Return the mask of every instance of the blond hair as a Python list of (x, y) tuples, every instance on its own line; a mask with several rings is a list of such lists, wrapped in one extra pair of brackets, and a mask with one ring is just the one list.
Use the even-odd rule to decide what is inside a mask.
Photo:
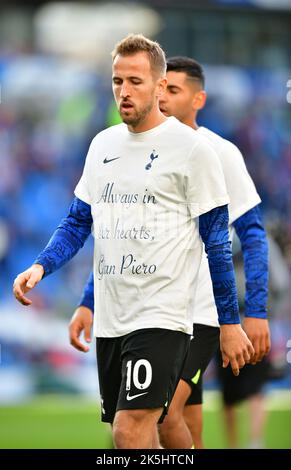
[(147, 38), (141, 34), (130, 34), (115, 45), (114, 49), (111, 54), (113, 62), (117, 55), (126, 56), (135, 54), (139, 52), (146, 52), (148, 56), (152, 71), (156, 73), (160, 76), (164, 76), (166, 73), (166, 60), (164, 51), (158, 43)]

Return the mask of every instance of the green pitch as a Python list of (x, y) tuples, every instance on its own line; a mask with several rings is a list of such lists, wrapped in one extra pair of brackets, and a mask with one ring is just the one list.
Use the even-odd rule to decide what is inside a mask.
[(23, 448), (43, 448), (52, 449), (65, 448), (69, 449), (80, 448), (110, 448), (111, 444), (110, 426), (100, 422), (100, 412), (96, 403), (86, 401), (80, 397), (54, 396), (38, 397), (29, 403), (22, 405), (10, 407), (0, 407), (0, 448)]
[[(52, 449), (63, 448), (111, 448), (110, 427), (100, 422), (100, 412), (95, 404), (78, 397), (45, 396), (36, 398), (29, 403), (16, 406), (0, 407), (0, 448), (48, 448)], [(291, 392), (287, 393), (283, 401), (282, 397), (268, 399), (267, 405), (269, 411), (265, 433), (265, 441), (268, 448), (291, 448)], [(216, 395), (206, 396), (204, 433), (205, 443), (208, 448), (225, 448), (224, 436), (222, 431), (223, 427), (219, 407), (219, 402)], [(240, 441), (243, 448), (247, 442), (247, 413), (244, 405), (238, 411), (241, 423), (240, 430)]]

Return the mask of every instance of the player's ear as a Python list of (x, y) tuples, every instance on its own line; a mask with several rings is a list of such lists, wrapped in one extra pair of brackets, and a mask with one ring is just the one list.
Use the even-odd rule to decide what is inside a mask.
[(193, 99), (193, 109), (198, 110), (202, 110), (200, 109), (204, 108), (206, 102), (207, 96), (206, 92), (203, 90), (201, 90), (196, 93)]
[(166, 77), (161, 77), (163, 78), (159, 78), (157, 84), (157, 97), (160, 98), (165, 94), (167, 88), (167, 84), (168, 82)]

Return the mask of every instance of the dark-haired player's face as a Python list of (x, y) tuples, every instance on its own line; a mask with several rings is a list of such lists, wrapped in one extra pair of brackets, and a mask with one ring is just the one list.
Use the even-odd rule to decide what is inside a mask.
[(126, 56), (117, 55), (113, 63), (113, 69), (112, 84), (115, 100), (122, 119), (126, 124), (134, 127), (138, 126), (147, 116), (152, 110), (159, 94), (160, 96), (159, 80), (152, 71), (148, 56), (145, 52), (140, 52), (135, 54)]
[(199, 108), (195, 109), (196, 97), (201, 91), (201, 86), (187, 78), (186, 73), (182, 72), (169, 71), (167, 74), (167, 78), (168, 82), (166, 91), (159, 101), (160, 110), (167, 116), (174, 116), (182, 122), (186, 122), (193, 118), (193, 112)]

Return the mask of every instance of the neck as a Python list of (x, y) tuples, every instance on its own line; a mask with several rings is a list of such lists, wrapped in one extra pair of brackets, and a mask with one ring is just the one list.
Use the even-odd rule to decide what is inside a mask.
[(199, 126), (198, 125), (196, 119), (196, 113), (194, 114), (189, 115), (182, 120), (183, 124), (187, 125), (195, 130), (197, 130)]
[(192, 124), (193, 129), (197, 130), (199, 127), (199, 125), (197, 123), (196, 119), (195, 119)]
[(158, 108), (154, 108), (145, 118), (142, 122), (138, 123), (136, 126), (128, 125), (128, 130), (131, 132), (135, 133), (139, 133), (147, 131), (154, 128), (166, 121), (167, 119), (160, 111)]

